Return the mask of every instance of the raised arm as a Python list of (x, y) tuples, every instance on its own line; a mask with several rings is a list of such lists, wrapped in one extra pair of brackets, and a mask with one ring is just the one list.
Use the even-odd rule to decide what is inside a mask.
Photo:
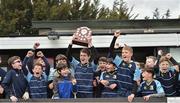
[(72, 62), (72, 54), (71, 53), (72, 49), (72, 45), (71, 42), (68, 46), (66, 53), (67, 59), (68, 57), (69, 62)]
[(121, 31), (115, 31), (114, 34), (114, 36), (111, 42), (109, 49), (108, 58), (113, 58), (114, 59), (116, 55), (114, 53), (114, 48), (116, 40), (118, 37), (118, 35), (119, 37), (121, 33), (119, 32)]
[[(25, 58), (25, 61), (23, 62), (23, 65), (25, 66), (26, 70), (28, 70), (31, 74), (33, 74), (32, 68), (33, 70), (34, 58), (35, 58), (36, 49), (40, 46), (40, 43), (37, 42), (37, 43), (34, 43), (34, 45), (33, 45), (33, 49), (31, 49), (30, 51), (29, 50)], [(26, 68), (27, 65), (27, 68)], [(27, 57), (27, 58), (26, 58)], [(27, 59), (28, 59), (28, 60)], [(27, 61), (26, 61), (27, 60)]]
[(28, 64), (30, 63), (29, 60), (33, 58), (34, 54), (35, 53), (31, 50), (29, 51), (28, 51), (23, 61), (22, 65), (22, 69), (25, 75), (27, 76), (29, 69), (32, 68), (32, 64)]
[(48, 77), (50, 70), (50, 65), (47, 59), (44, 55), (42, 51), (38, 51), (37, 53), (37, 57), (41, 58), (44, 62), (45, 66), (44, 64), (45, 67), (45, 70), (44, 71)]
[(87, 36), (88, 42), (88, 48), (90, 48), (91, 53), (91, 57), (94, 62), (94, 64), (98, 65), (96, 64), (98, 64), (98, 60), (99, 56), (97, 49), (93, 46), (92, 41), (92, 37), (90, 35), (88, 38)]
[(73, 58), (72, 57), (72, 53), (71, 55), (72, 51), (72, 44), (73, 46), (72, 40), (76, 37), (73, 35), (72, 39), (69, 44), (66, 52), (66, 55), (70, 63), (71, 61), (72, 63)]

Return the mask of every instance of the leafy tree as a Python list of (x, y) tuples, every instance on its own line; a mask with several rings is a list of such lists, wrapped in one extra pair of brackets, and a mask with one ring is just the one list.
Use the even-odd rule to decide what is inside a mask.
[(164, 15), (166, 20), (167, 19), (170, 17), (170, 10), (168, 9)]
[(100, 7), (99, 13), (97, 17), (97, 19), (103, 20), (108, 19), (110, 15), (109, 16), (110, 9), (106, 7), (103, 5), (101, 9)]
[(161, 15), (158, 8), (157, 7), (153, 13), (153, 19), (168, 19), (170, 16), (170, 10), (168, 9), (164, 15)]
[(70, 20), (79, 20), (81, 15), (81, 12), (82, 0), (73, 0), (71, 4), (70, 14), (71, 18)]
[(100, 0), (17, 0), (6, 0), (1, 0), (0, 7), (0, 29), (1, 35), (12, 33), (16, 32), (17, 33), (21, 35), (26, 34), (33, 34), (34, 30), (34, 29), (31, 28), (31, 23), (32, 19), (35, 20), (107, 20), (112, 19), (114, 20), (131, 19), (135, 18), (139, 15), (132, 14), (133, 8), (134, 7), (128, 8), (126, 4), (127, 3), (122, 0), (114, 0), (114, 4), (112, 9), (109, 8), (104, 6), (100, 6)]
[(31, 16), (32, 18), (31, 12), (32, 14), (31, 8), (31, 4), (29, 0), (19, 0), (17, 3), (17, 0), (1, 0), (0, 9), (1, 16), (0, 17), (1, 20), (0, 23), (1, 28), (2, 26), (1, 30), (1, 32), (2, 30), (1, 35), (4, 35), (12, 32), (16, 32), (20, 34), (25, 34), (29, 31), (27, 30), (30, 29), (31, 25)]
[(49, 9), (48, 2), (47, 0), (33, 0), (33, 7), (32, 5), (33, 9), (33, 20), (47, 20), (48, 19), (49, 11), (48, 13)]
[(160, 15), (159, 10), (157, 7), (153, 13), (153, 19), (160, 19)]
[(110, 12), (109, 19), (117, 20), (130, 19), (135, 19), (138, 15), (139, 14), (134, 15), (136, 14), (132, 14), (133, 8), (135, 7), (131, 7), (130, 10), (127, 6), (126, 2), (125, 2), (122, 0), (115, 0), (113, 6), (113, 8)]

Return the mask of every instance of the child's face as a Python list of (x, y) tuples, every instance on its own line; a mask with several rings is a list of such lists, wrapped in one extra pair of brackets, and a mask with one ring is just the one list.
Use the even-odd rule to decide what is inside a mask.
[(61, 69), (60, 74), (65, 77), (69, 75), (70, 71), (69, 68), (66, 67), (66, 68)]
[(146, 59), (146, 65), (145, 63), (146, 66), (151, 68), (154, 67), (155, 63), (153, 59), (149, 58)]
[(100, 61), (98, 62), (98, 66), (99, 68), (98, 69), (102, 70), (100, 71), (105, 71), (107, 63), (102, 61)]
[(89, 57), (86, 53), (80, 52), (80, 60), (82, 64), (90, 63), (89, 62), (90, 56)]
[(160, 70), (162, 73), (166, 73), (167, 72), (170, 65), (168, 61), (164, 61), (162, 62), (161, 62), (159, 66)]
[(21, 69), (22, 67), (22, 63), (20, 59), (16, 59), (18, 60), (14, 60), (13, 64), (12, 62), (12, 67), (15, 69)]
[(106, 71), (109, 72), (114, 71), (115, 68), (113, 64), (109, 63), (107, 63), (106, 67)]
[(42, 74), (43, 73), (42, 66), (36, 65), (35, 65), (33, 69), (34, 76), (36, 77), (40, 77)]
[(122, 49), (122, 58), (125, 62), (129, 62), (131, 60), (132, 54), (129, 50)]
[(143, 80), (149, 80), (147, 79), (152, 78), (152, 74), (147, 72), (148, 71), (144, 71), (142, 74), (143, 78)]

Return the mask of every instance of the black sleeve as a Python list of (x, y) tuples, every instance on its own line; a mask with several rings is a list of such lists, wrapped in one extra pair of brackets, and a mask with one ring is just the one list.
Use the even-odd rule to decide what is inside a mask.
[(25, 57), (23, 61), (22, 66), (23, 73), (27, 76), (28, 72), (28, 68), (26, 66), (29, 59), (29, 57)]
[(114, 36), (112, 41), (111, 42), (108, 55), (107, 57), (109, 58), (113, 58), (114, 59), (116, 55), (114, 53), (114, 47), (117, 37)]
[(72, 49), (72, 44), (69, 44), (68, 49), (67, 47), (66, 55), (70, 63), (71, 61), (72, 63), (72, 53), (71, 55)]
[(177, 61), (172, 57), (171, 56), (170, 60), (173, 64), (174, 65), (179, 65)]

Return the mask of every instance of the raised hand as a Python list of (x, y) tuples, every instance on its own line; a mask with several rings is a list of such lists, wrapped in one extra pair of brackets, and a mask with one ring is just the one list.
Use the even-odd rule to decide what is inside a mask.
[(30, 49), (30, 51), (28, 51), (26, 56), (29, 57), (30, 57), (34, 55), (34, 51), (33, 53)]
[(35, 44), (34, 42), (33, 48), (36, 49), (41, 45), (39, 44), (41, 43), (37, 42)]
[(121, 33), (120, 30), (118, 30), (114, 32), (114, 36), (116, 37), (120, 36)]
[(42, 51), (38, 51), (37, 53), (37, 57), (43, 57), (44, 55)]
[(168, 53), (164, 56), (169, 59), (173, 56), (169, 53)]
[(158, 50), (158, 55), (162, 56), (163, 52), (162, 50)]

